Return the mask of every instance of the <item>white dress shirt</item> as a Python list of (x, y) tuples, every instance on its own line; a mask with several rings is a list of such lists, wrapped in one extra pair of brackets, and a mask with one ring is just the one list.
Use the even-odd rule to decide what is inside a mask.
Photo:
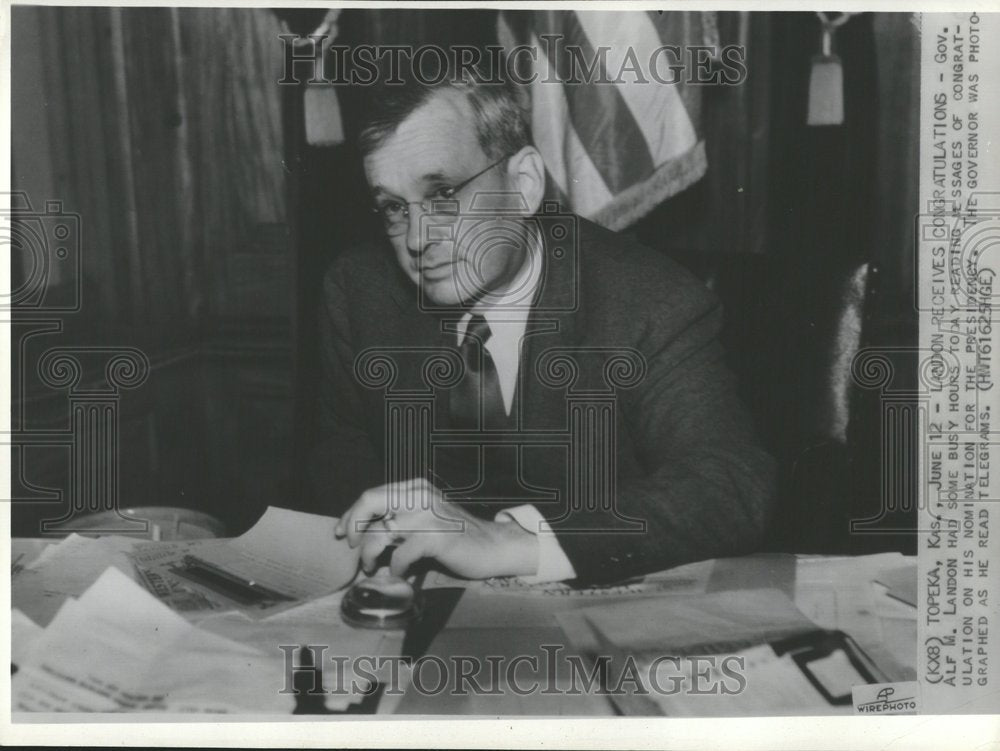
[[(542, 268), (541, 247), (536, 243), (529, 248), (524, 264), (513, 281), (502, 289), (486, 295), (458, 322), (457, 343), (461, 343), (473, 314), (483, 315), (489, 326), (491, 334), (484, 344), (497, 370), (499, 384), (506, 414), (510, 416), (517, 384), (522, 345), (532, 302), (538, 290)], [(526, 504), (497, 513), (496, 521), (515, 522), (527, 531), (537, 535), (539, 539), (539, 559), (537, 573), (533, 576), (520, 577), (527, 582), (534, 583), (576, 578), (575, 570), (545, 519), (535, 506)]]

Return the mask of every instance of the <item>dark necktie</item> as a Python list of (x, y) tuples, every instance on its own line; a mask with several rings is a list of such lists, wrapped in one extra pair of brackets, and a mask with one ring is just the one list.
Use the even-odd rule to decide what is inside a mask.
[(491, 335), (490, 326), (482, 315), (473, 315), (470, 321), (459, 349), (465, 368), (465, 377), (450, 392), (450, 412), (455, 427), (480, 429), (500, 427), (505, 423), (506, 415), (496, 367), (484, 345)]

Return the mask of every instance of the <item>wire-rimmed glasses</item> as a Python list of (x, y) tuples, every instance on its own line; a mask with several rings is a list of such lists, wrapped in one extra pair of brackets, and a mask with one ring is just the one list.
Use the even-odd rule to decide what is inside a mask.
[(456, 199), (457, 194), (478, 178), (508, 159), (510, 155), (505, 155), (456, 185), (435, 188), (433, 192), (420, 201), (408, 202), (393, 199), (384, 201), (371, 209), (382, 219), (387, 235), (394, 236), (405, 233), (409, 224), (410, 206), (418, 204), (423, 212), (444, 219), (457, 217), (459, 213), (459, 203)]

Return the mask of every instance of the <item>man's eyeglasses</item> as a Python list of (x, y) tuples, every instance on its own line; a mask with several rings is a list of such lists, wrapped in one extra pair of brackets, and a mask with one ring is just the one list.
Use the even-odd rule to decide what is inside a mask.
[(459, 204), (455, 198), (458, 193), (478, 178), (508, 159), (511, 155), (505, 155), (465, 180), (453, 186), (446, 186), (438, 188), (419, 202), (406, 202), (391, 200), (377, 205), (371, 210), (382, 218), (387, 234), (393, 236), (405, 233), (408, 227), (410, 210), (411, 205), (418, 204), (423, 212), (439, 217), (457, 217), (459, 213)]

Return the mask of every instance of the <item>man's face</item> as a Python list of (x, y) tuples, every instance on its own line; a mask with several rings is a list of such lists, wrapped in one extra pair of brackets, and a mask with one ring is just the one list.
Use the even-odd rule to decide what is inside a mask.
[(422, 288), (425, 298), (437, 305), (456, 305), (473, 301), (487, 291), (500, 289), (514, 278), (524, 262), (526, 250), (523, 243), (511, 240), (521, 233), (510, 232), (511, 218), (482, 222), (481, 202), (476, 204), (476, 212), (468, 214), (475, 194), (510, 192), (505, 160), (472, 181), (450, 199), (458, 203), (459, 217), (427, 216), (419, 202), (428, 206), (497, 160), (486, 156), (476, 137), (473, 112), (461, 93), (446, 91), (435, 94), (411, 114), (379, 148), (364, 159), (365, 173), (377, 205), (408, 206), (409, 222), (400, 234), (389, 235), (398, 263), (408, 277)]

